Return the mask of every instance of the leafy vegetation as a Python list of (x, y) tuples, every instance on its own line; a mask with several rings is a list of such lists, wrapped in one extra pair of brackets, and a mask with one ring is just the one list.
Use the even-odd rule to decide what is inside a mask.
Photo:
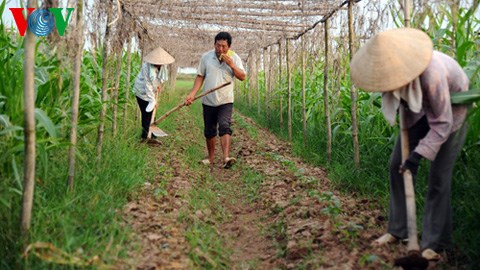
[[(381, 111), (381, 96), (377, 93), (359, 92), (358, 102), (359, 136), (361, 159), (361, 167), (356, 170), (353, 158), (353, 150), (350, 108), (351, 101), (348, 69), (344, 68), (349, 60), (341, 39), (335, 39), (336, 55), (342, 55), (341, 59), (335, 61), (329, 68), (330, 79), (328, 83), (333, 142), (332, 149), (332, 163), (328, 162), (326, 155), (326, 134), (323, 95), (323, 63), (320, 59), (307, 66), (306, 79), (308, 136), (307, 145), (303, 143), (302, 128), (302, 106), (301, 101), (302, 77), (301, 66), (297, 63), (292, 70), (292, 96), (293, 134), (292, 145), (295, 153), (314, 164), (327, 168), (330, 178), (340, 187), (349, 192), (356, 192), (381, 200), (386, 210), (388, 205), (388, 160), (398, 131), (384, 120)], [(452, 194), (455, 226), (455, 241), (465, 260), (474, 265), (479, 263), (478, 254), (480, 238), (476, 232), (480, 225), (478, 220), (480, 201), (477, 195), (480, 191), (478, 182), (480, 155), (480, 122), (478, 102), (471, 107), (468, 121), (469, 129), (466, 142), (456, 165)], [(432, 38), (436, 49), (455, 57), (469, 76), (471, 89), (478, 89), (480, 85), (480, 39), (478, 35), (480, 20), (475, 14), (478, 4), (467, 8), (433, 4), (413, 17), (412, 27), (423, 28)], [(241, 112), (251, 117), (283, 138), (288, 140), (286, 101), (288, 97), (286, 74), (282, 74), (281, 81), (276, 80), (275, 94), (269, 101), (271, 108), (262, 106), (260, 112), (256, 104), (266, 102), (265, 73), (260, 73), (258, 82), (260, 100), (250, 104), (245, 96), (237, 105)], [(428, 167), (423, 162), (420, 169), (416, 188), (419, 213), (423, 213), (423, 198), (426, 193)], [(402, 13), (391, 11), (396, 24), (401, 27), (403, 23)], [(277, 125), (282, 111), (284, 120), (283, 125)], [(242, 94), (248, 91), (248, 82), (243, 85)], [(316, 52), (310, 52), (308, 59), (314, 59)], [(283, 111), (279, 106), (281, 98), (283, 102)], [(421, 214), (418, 221), (421, 225)]]
[[(71, 107), (72, 67), (58, 49), (53, 51), (45, 38), (38, 38), (35, 62), (35, 86), (37, 150), (36, 184), (32, 228), (27, 244), (51, 243), (55, 248), (50, 255), (21, 257), (26, 243), (19, 239), (20, 231), (19, 226), (23, 171), (23, 39), (11, 33), (2, 23), (0, 29), (0, 132), (0, 269), (41, 269), (106, 268), (127, 256), (126, 247), (130, 240), (130, 229), (122, 225), (120, 210), (146, 180), (154, 174), (148, 148), (138, 143), (139, 131), (135, 99), (126, 100), (124, 91), (120, 91), (119, 104), (127, 104), (128, 117), (119, 122), (123, 131), (115, 137), (109, 132), (112, 119), (108, 117), (106, 138), (101, 164), (97, 162), (95, 148), (96, 130), (99, 124), (98, 115), (101, 107), (102, 63), (102, 51), (85, 51), (82, 64), (79, 123), (79, 141), (77, 147), (77, 176), (74, 190), (70, 192), (66, 188), (68, 140)], [(328, 70), (334, 79), (329, 81), (333, 142), (332, 162), (328, 162), (324, 153), (326, 146), (322, 93), (324, 63), (312, 53), (307, 56), (307, 99), (308, 143), (304, 145), (302, 133), (301, 70), (298, 66), (293, 70), (293, 149), (296, 154), (316, 165), (327, 168), (329, 177), (346, 192), (353, 192), (379, 199), (384, 207), (388, 199), (388, 160), (397, 130), (387, 125), (380, 112), (380, 95), (359, 92), (358, 108), (361, 149), (361, 168), (354, 169), (350, 106), (350, 82), (348, 72), (348, 53), (340, 38), (335, 38), (338, 58)], [(234, 169), (240, 176), (241, 188), (219, 181), (196, 162), (204, 149), (200, 129), (185, 137), (176, 132), (179, 127), (173, 118), (167, 118), (161, 125), (171, 136), (172, 145), (189, 144), (174, 154), (194, 172), (191, 177), (192, 187), (188, 192), (188, 207), (180, 216), (180, 221), (188, 224), (185, 237), (191, 248), (189, 255), (194, 266), (199, 269), (230, 268), (232, 251), (225, 246), (227, 240), (218, 231), (216, 224), (230, 219), (232, 214), (222, 206), (221, 199), (243, 196), (251, 204), (261, 200), (265, 175), (247, 166)], [(480, 152), (480, 111), (475, 104), (470, 111), (468, 139), (457, 163), (453, 186), (453, 199), (455, 227), (455, 239), (462, 256), (461, 260), (475, 266), (479, 263), (480, 237), (477, 233), (479, 225), (480, 187), (478, 183)], [(424, 29), (434, 40), (435, 48), (456, 57), (470, 78), (471, 88), (480, 89), (480, 42), (478, 34), (480, 21), (475, 15), (477, 4), (469, 8), (453, 8), (436, 4), (414, 18), (413, 25)], [(282, 137), (288, 138), (285, 120), (283, 126), (276, 124), (282, 112), (283, 119), (287, 119), (287, 113), (278, 106), (281, 96), (284, 104), (288, 98), (285, 75), (273, 95), (265, 90), (265, 74), (260, 72), (259, 88), (262, 105), (267, 97), (271, 99), (266, 107), (255, 104), (249, 107), (245, 96), (237, 95), (236, 107)], [(320, 213), (335, 220), (342, 216), (342, 203), (332, 192), (319, 192), (315, 187), (315, 178), (304, 176), (292, 161), (273, 153), (262, 153), (264, 159), (281, 163), (285, 171), (293, 175), (306, 190), (309, 198), (325, 205)], [(287, 257), (289, 220), (283, 217), (276, 220), (266, 230), (277, 242), (277, 257)], [(177, 81), (178, 93), (162, 92), (163, 106), (158, 109), (159, 115), (178, 103), (178, 98), (191, 87), (193, 76), (188, 76)], [(355, 223), (335, 222), (332, 230), (353, 248), (363, 227)], [(243, 127), (252, 139), (260, 139), (259, 131), (241, 118), (236, 118), (238, 125)], [(197, 116), (186, 120), (190, 126), (201, 126), (200, 107), (196, 103), (188, 112)], [(375, 255), (365, 254), (360, 259), (361, 266), (379, 262), (387, 268), (387, 264)], [(119, 89), (130, 89), (135, 75), (126, 83), (126, 72), (121, 70)], [(424, 207), (422, 198), (426, 188), (425, 181), (418, 181), (419, 208)], [(134, 75), (139, 71), (140, 55), (134, 53), (131, 67)], [(169, 196), (162, 185), (154, 191), (156, 197)], [(287, 207), (275, 205), (271, 215), (282, 213)], [(427, 169), (421, 165), (419, 179), (426, 179)], [(297, 204), (302, 198), (290, 198), (287, 206)], [(308, 256), (315, 257), (311, 253), (312, 243), (303, 243), (307, 248)], [(255, 269), (258, 263), (252, 260), (248, 265)], [(395, 15), (397, 25), (401, 25), (401, 16)], [(156, 172), (168, 170), (158, 167)], [(6, 0), (0, 8), (2, 14)], [(126, 55), (121, 61), (126, 63)]]
[[(77, 146), (77, 177), (74, 191), (67, 193), (67, 155), (69, 143), (68, 139), (70, 118), (72, 80), (69, 63), (63, 62), (59, 54), (49, 49), (46, 39), (40, 38), (37, 43), (37, 51), (35, 61), (35, 90), (37, 151), (36, 186), (34, 202), (33, 226), (27, 243), (48, 242), (63, 252), (86, 262), (96, 255), (100, 264), (108, 264), (125, 255), (125, 250), (120, 247), (128, 240), (129, 231), (121, 225), (119, 212), (125, 204), (128, 198), (135, 195), (135, 191), (149, 173), (146, 147), (137, 145), (139, 133), (138, 127), (128, 118), (120, 139), (110, 136), (106, 138), (104, 155), (101, 164), (97, 164), (94, 145), (100, 105), (101, 65), (100, 53), (85, 53), (82, 66), (79, 123), (79, 142)], [(30, 269), (62, 269), (61, 265), (49, 264), (33, 255), (23, 258), (19, 256), (23, 251), (24, 245), (19, 237), (20, 231), (19, 225), (21, 208), (24, 140), (23, 133), (23, 39), (7, 30), (2, 22), (0, 26), (0, 57), (1, 61), (0, 72), (2, 79), (0, 88), (0, 188), (0, 269), (14, 269), (20, 266)], [(134, 56), (134, 73), (138, 70), (138, 56)], [(123, 71), (121, 88), (125, 89), (125, 75)], [(133, 106), (129, 106), (129, 114), (133, 115), (132, 110)], [(124, 104), (125, 91), (120, 98)]]

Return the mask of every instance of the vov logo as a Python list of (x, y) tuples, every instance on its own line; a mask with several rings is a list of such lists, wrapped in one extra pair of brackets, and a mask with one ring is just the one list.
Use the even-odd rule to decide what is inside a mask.
[(50, 34), (53, 30), (55, 25), (60, 36), (63, 36), (68, 23), (72, 12), (75, 8), (66, 8), (67, 12), (66, 20), (62, 14), (62, 8), (49, 8), (48, 10), (44, 9), (27, 8), (28, 12), (27, 18), (25, 18), (23, 14), (24, 8), (9, 8), (11, 11), (15, 21), (20, 36), (24, 36), (27, 26), (31, 32), (38, 36), (46, 36)]

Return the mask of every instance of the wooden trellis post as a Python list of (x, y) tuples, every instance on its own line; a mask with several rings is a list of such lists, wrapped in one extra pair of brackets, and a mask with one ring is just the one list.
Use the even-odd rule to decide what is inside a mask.
[[(24, 240), (28, 240), (28, 235), (31, 223), (31, 218), (33, 203), (35, 176), (36, 158), (36, 143), (35, 120), (35, 91), (34, 87), (35, 83), (35, 75), (34, 71), (35, 61), (35, 35), (29, 30), (27, 30), (24, 45), (24, 61), (23, 65), (24, 69), (24, 136), (25, 140), (24, 153), (24, 176), (22, 200), (21, 227), (21, 232)], [(37, 8), (36, 0), (28, 0), (27, 7), (30, 8)]]
[(250, 50), (249, 53), (247, 62), (248, 74), (248, 90), (247, 95), (248, 105), (249, 109), (252, 105), (252, 91), (254, 88), (254, 83), (256, 79), (255, 70), (255, 61), (254, 50)]
[(278, 57), (279, 61), (278, 78), (278, 91), (280, 98), (279, 102), (280, 104), (280, 120), (279, 118), (280, 124), (280, 129), (283, 129), (283, 105), (282, 80), (282, 45), (281, 47), (282, 40), (280, 39), (278, 43), (279, 47), (278, 50), (279, 54)]
[(286, 39), (286, 59), (287, 77), (287, 81), (288, 101), (287, 111), (288, 117), (288, 131), (289, 141), (293, 140), (292, 139), (292, 103), (291, 82), (291, 78), (290, 64), (289, 43), (289, 39)]
[(123, 116), (123, 126), (127, 125), (126, 124), (127, 115), (129, 100), (130, 85), (131, 67), (131, 48), (133, 36), (129, 40), (127, 47), (127, 64), (126, 62), (127, 68), (126, 74), (125, 89), (125, 100)]
[(252, 92), (256, 90), (258, 93), (258, 71), (259, 67), (257, 59), (258, 55), (258, 54), (257, 50), (252, 50), (253, 53), (252, 58), (253, 64), (253, 68), (252, 72), (253, 74), (251, 78), (252, 78), (252, 90), (251, 95), (252, 105), (253, 107), (253, 101), (256, 97), (255, 96), (255, 92)]
[(83, 53), (84, 38), (83, 31), (83, 0), (79, 0), (77, 3), (77, 33), (81, 33), (77, 37), (77, 47), (78, 51), (75, 57), (74, 70), (73, 92), (72, 99), (72, 114), (70, 136), (70, 144), (68, 158), (68, 172), (67, 185), (70, 191), (73, 189), (74, 182), (75, 168), (75, 161), (77, 138), (78, 115), (79, 111), (80, 82)]
[(268, 112), (269, 110), (268, 117), (268, 125), (270, 128), (272, 121), (272, 117), (274, 105), (273, 101), (275, 98), (274, 83), (275, 85), (274, 78), (275, 80), (274, 71), (275, 60), (274, 53), (274, 46), (272, 45), (273, 46), (269, 46), (269, 55), (270, 53), (269, 60), (269, 66), (268, 87), (269, 96), (268, 103)]
[(329, 109), (328, 86), (328, 82), (329, 78), (328, 74), (329, 70), (329, 37), (328, 33), (329, 25), (329, 20), (327, 19), (324, 24), (324, 38), (325, 52), (324, 75), (324, 106), (326, 122), (327, 140), (327, 158), (328, 162), (331, 162), (332, 144), (332, 138), (331, 123)]
[(264, 88), (265, 92), (264, 93), (264, 100), (265, 104), (264, 104), (266, 109), (267, 119), (268, 119), (269, 110), (268, 103), (268, 78), (267, 74), (268, 68), (267, 60), (268, 54), (268, 47), (264, 47), (266, 48), (263, 48), (263, 60), (264, 78)]
[[(360, 166), (359, 143), (358, 140), (357, 107), (357, 103), (358, 95), (356, 87), (351, 82), (351, 106), (352, 128), (352, 134), (354, 153), (354, 160), (356, 168), (359, 168)], [(350, 0), (348, 8), (349, 42), (350, 60), (352, 59), (354, 52), (354, 37), (353, 14), (353, 7), (356, 0)]]
[(115, 72), (116, 75), (115, 80), (115, 85), (113, 91), (113, 96), (114, 100), (113, 107), (113, 114), (112, 119), (113, 117), (113, 122), (112, 126), (113, 136), (115, 137), (117, 133), (117, 120), (118, 104), (119, 88), (120, 84), (122, 60), (122, 55), (123, 51), (121, 48), (117, 53), (117, 60)]
[[(257, 114), (260, 115), (261, 111), (261, 100), (260, 89), (260, 85), (261, 84), (257, 83), (258, 87), (256, 87), (257, 93)], [(261, 58), (261, 54), (260, 52), (258, 56), (258, 61), (256, 62), (260, 62)], [(265, 70), (264, 72), (264, 78), (265, 76)], [(260, 79), (260, 76), (258, 76), (258, 79)], [(260, 67), (260, 64), (257, 66)]]
[(168, 87), (168, 88), (173, 89), (175, 89), (176, 82), (177, 80), (178, 70), (178, 66), (176, 62), (174, 62), (168, 66), (169, 70)]
[(109, 26), (111, 19), (112, 7), (113, 3), (111, 0), (107, 10), (107, 19), (105, 35), (103, 56), (102, 75), (102, 81), (101, 100), (102, 106), (100, 111), (99, 120), (100, 123), (98, 128), (97, 141), (96, 151), (98, 162), (100, 162), (101, 158), (103, 140), (106, 114), (107, 110), (107, 90), (108, 76), (107, 72), (108, 68), (108, 47), (110, 31), (110, 26)]
[(409, 0), (405, 0), (404, 3), (404, 21), (405, 27), (410, 27), (410, 2)]
[(301, 38), (301, 46), (302, 50), (301, 54), (302, 72), (302, 107), (303, 137), (304, 144), (306, 147), (307, 143), (307, 130), (306, 109), (306, 69), (305, 48), (305, 36), (304, 34)]

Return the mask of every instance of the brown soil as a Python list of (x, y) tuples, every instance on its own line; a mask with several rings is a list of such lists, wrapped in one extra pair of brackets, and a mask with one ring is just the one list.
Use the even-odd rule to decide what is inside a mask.
[[(380, 208), (377, 202), (351, 194), (339, 193), (327, 177), (325, 170), (307, 164), (292, 156), (289, 145), (279, 140), (268, 132), (258, 127), (258, 140), (250, 138), (245, 130), (235, 125), (232, 152), (238, 159), (238, 163), (230, 170), (222, 169), (220, 162), (211, 167), (211, 173), (217, 181), (227, 181), (232, 190), (219, 200), (232, 218), (214, 224), (230, 250), (234, 251), (230, 257), (230, 269), (391, 269), (394, 259), (405, 254), (406, 246), (402, 244), (379, 248), (370, 248), (370, 243), (384, 232), (386, 225), (385, 210)], [(179, 145), (159, 145), (153, 151), (159, 167), (169, 168), (152, 179), (151, 184), (146, 184), (141, 195), (135, 201), (131, 201), (125, 208), (125, 221), (134, 228), (137, 249), (132, 249), (127, 267), (138, 269), (187, 269), (198, 268), (189, 261), (190, 247), (184, 236), (186, 225), (179, 222), (178, 213), (188, 205), (185, 196), (192, 184), (189, 169), (175, 158), (177, 151), (183, 151)], [(257, 199), (247, 200), (244, 193), (234, 191), (243, 189), (242, 174), (246, 170), (252, 170), (264, 176)], [(160, 185), (166, 185), (167, 194), (160, 195), (155, 192)], [(443, 269), (457, 269), (442, 262)], [(244, 118), (250, 125), (257, 126), (250, 119)], [(191, 143), (199, 143), (191, 134)], [(203, 216), (209, 213), (190, 213)]]

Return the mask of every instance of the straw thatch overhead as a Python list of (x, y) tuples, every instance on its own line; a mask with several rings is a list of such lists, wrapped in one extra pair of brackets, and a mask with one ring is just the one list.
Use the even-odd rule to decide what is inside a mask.
[(248, 51), (275, 43), (282, 38), (295, 38), (302, 34), (345, 5), (349, 1), (319, 0), (215, 0), (201, 0), (197, 1), (185, 0), (113, 0), (122, 6), (122, 16), (131, 19), (135, 33), (142, 41), (143, 47), (148, 48), (161, 46), (174, 56), (179, 66), (194, 66), (203, 52), (213, 49), (213, 41), (215, 34), (221, 31), (229, 31), (233, 37), (232, 49), (236, 51), (245, 59)]

